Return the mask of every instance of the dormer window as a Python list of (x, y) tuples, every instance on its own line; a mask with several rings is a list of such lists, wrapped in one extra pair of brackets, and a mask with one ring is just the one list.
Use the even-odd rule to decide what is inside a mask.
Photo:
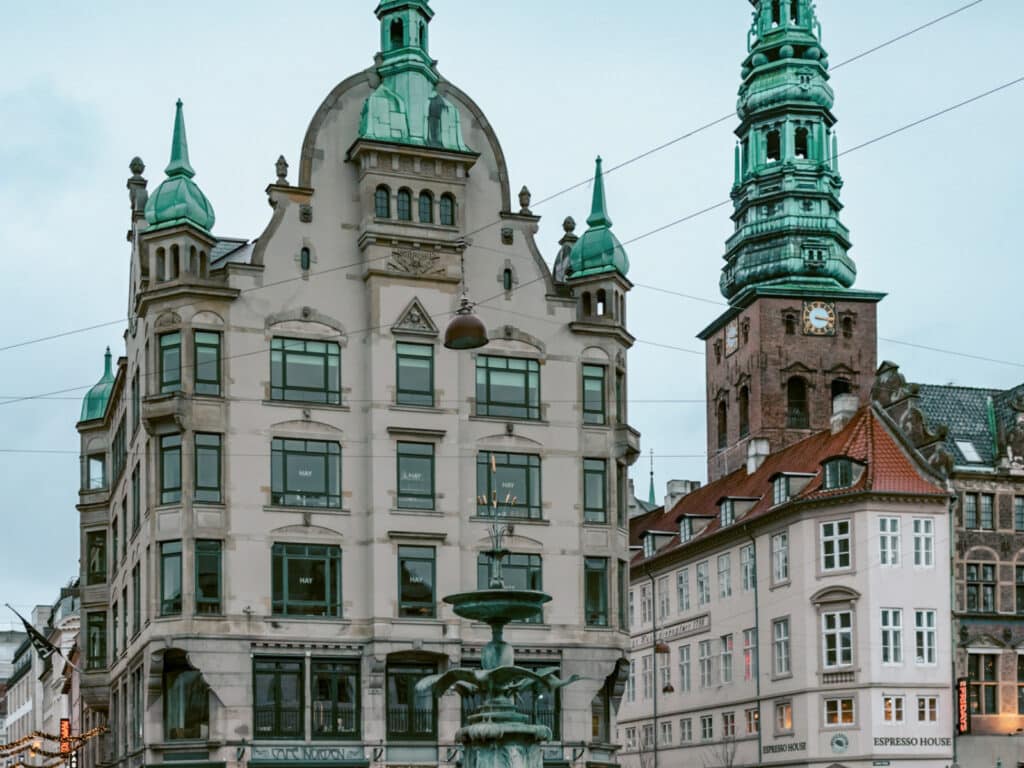
[(681, 543), (685, 543), (691, 540), (693, 534), (692, 525), (692, 520), (685, 517), (679, 520), (680, 530), (680, 539)]
[(774, 479), (773, 484), (773, 506), (784, 503), (790, 499), (790, 487), (789, 478), (783, 474)]
[(735, 521), (735, 506), (733, 500), (724, 500), (720, 506), (720, 524), (722, 528), (732, 525)]
[(646, 534), (643, 540), (643, 549), (644, 557), (647, 558), (653, 557), (656, 551), (655, 538), (653, 534)]
[(830, 490), (850, 487), (853, 482), (853, 467), (852, 462), (849, 458), (841, 457), (827, 461), (824, 466), (825, 477), (824, 488)]

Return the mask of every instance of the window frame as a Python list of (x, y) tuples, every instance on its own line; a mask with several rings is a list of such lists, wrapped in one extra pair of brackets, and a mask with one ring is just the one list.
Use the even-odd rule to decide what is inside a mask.
[(418, 223), (428, 225), (434, 224), (434, 196), (429, 190), (422, 190), (417, 197), (417, 219)]
[[(432, 443), (408, 441), (398, 441), (396, 445), (396, 508), (403, 510), (430, 511), (436, 509), (436, 446)], [(428, 469), (426, 473), (426, 481), (429, 485), (429, 491), (410, 490), (403, 479), (407, 474), (410, 478), (414, 474), (407, 468), (403, 470), (403, 461), (418, 463), (426, 462)]]
[(773, 677), (779, 678), (793, 675), (792, 674), (791, 637), (789, 617), (783, 617), (772, 620)]
[[(182, 391), (182, 342), (180, 329), (165, 333), (159, 334), (157, 346), (159, 363), (159, 394), (171, 394)], [(171, 361), (176, 354), (176, 364)]]
[[(852, 520), (848, 518), (820, 522), (819, 527), (819, 546), (820, 556), (819, 560), (820, 568), (823, 573), (832, 573), (853, 570), (853, 554), (852, 550), (853, 536)], [(829, 551), (829, 544), (832, 544), (832, 552)], [(831, 557), (833, 564), (828, 565)], [(844, 566), (843, 561), (844, 554), (846, 561)], [(843, 546), (845, 542), (845, 552)]]
[(912, 521), (912, 529), (914, 540), (914, 568), (933, 568), (935, 561), (935, 523), (934, 518), (916, 517)]
[(932, 667), (937, 665), (937, 611), (933, 609), (914, 609), (915, 625), (915, 665)]
[[(223, 438), (221, 434), (196, 432), (194, 436), (194, 465), (193, 469), (194, 501), (201, 504), (223, 504)], [(212, 485), (200, 485), (203, 472), (201, 465), (205, 461), (210, 461), (212, 466), (216, 471), (216, 483)], [(210, 471), (208, 466), (205, 471)]]
[[(774, 716), (775, 734), (789, 734), (793, 733), (794, 729), (793, 704), (791, 700), (774, 702)], [(788, 720), (784, 716), (788, 714)]]
[(709, 559), (696, 564), (696, 572), (697, 602), (699, 607), (710, 604), (711, 602), (710, 573), (709, 567), (710, 563)]
[[(968, 706), (971, 716), (984, 716), (999, 715), (1001, 710), (1000, 701), (1000, 687), (1001, 683), (1000, 668), (1000, 654), (988, 652), (974, 652), (969, 649), (967, 674), (969, 687)], [(992, 694), (992, 710), (984, 705), (989, 694)], [(986, 660), (991, 661), (993, 677), (986, 676), (988, 669)], [(983, 673), (979, 676), (975, 671)]]
[[(342, 406), (341, 389), (341, 345), (334, 340), (275, 336), (271, 338), (269, 398), (271, 402), (296, 403), (306, 403), (315, 406)], [(319, 359), (322, 386), (288, 385), (290, 358)], [(324, 347), (319, 352), (316, 347)]]
[[(222, 333), (203, 329), (194, 329), (193, 334), (193, 344), (195, 360), (193, 385), (195, 394), (202, 396), (220, 397), (222, 393), (222, 378), (221, 374), (222, 356)], [(212, 365), (215, 376), (211, 378), (202, 376), (205, 367), (211, 367), (210, 362), (201, 362), (200, 351), (205, 349), (214, 349), (214, 357)], [(212, 337), (212, 339), (206, 338), (201, 340), (201, 337)]]
[[(583, 458), (583, 502), (584, 524), (605, 525), (609, 523), (608, 496), (608, 460), (601, 458)], [(598, 478), (600, 482), (601, 496), (600, 505), (594, 505), (595, 500), (591, 496), (589, 479)]]
[(86, 585), (97, 585), (106, 584), (108, 580), (108, 574), (109, 560), (107, 551), (108, 535), (106, 528), (85, 531), (86, 553)]
[[(477, 454), (476, 470), (477, 474), (477, 497), (476, 516), (489, 518), (497, 515), (519, 520), (543, 520), (542, 477), (541, 458), (539, 454), (481, 450)], [(502, 467), (508, 472), (522, 471), (527, 498), (523, 499), (516, 495), (514, 504), (510, 504), (496, 495), (499, 491), (491, 485), (495, 482), (501, 482), (500, 474), (491, 472), (492, 463), (499, 473)], [(491, 504), (496, 497), (498, 502), (497, 511)]]
[[(160, 541), (160, 598), (159, 602), (160, 608), (159, 614), (161, 618), (177, 616), (183, 614), (183, 574), (182, 569), (183, 561), (182, 540)], [(176, 571), (177, 587), (177, 596), (169, 592), (174, 586), (168, 577)], [(168, 573), (168, 567), (172, 568), (172, 573)]]
[(731, 552), (725, 552), (717, 556), (717, 572), (719, 588), (719, 598), (724, 599), (732, 596), (731, 571)]
[[(166, 657), (164, 669), (161, 677), (162, 687), (163, 718), (162, 722), (165, 740), (175, 742), (205, 740), (209, 738), (210, 714), (209, 698), (210, 689), (199, 670), (190, 668), (184, 652), (178, 652), (175, 656), (178, 662), (171, 664), (169, 670)], [(179, 722), (188, 722), (198, 714), (199, 718), (195, 725), (196, 730), (191, 732), (185, 725), (176, 728), (172, 728), (171, 719), (176, 714)], [(171, 707), (170, 698), (175, 695), (179, 699), (177, 707)], [(175, 730), (186, 732), (174, 735)], [(177, 685), (180, 680), (180, 689)]]
[[(597, 557), (585, 556), (584, 561), (584, 610), (585, 626), (589, 627), (607, 628), (611, 626), (610, 619), (611, 610), (609, 588), (609, 579), (610, 559), (606, 557)], [(592, 588), (599, 585), (600, 589), (596, 595), (592, 592)], [(593, 580), (600, 577), (599, 583)]]
[[(196, 615), (223, 615), (223, 544), (221, 540), (211, 539), (196, 539), (194, 545), (194, 583), (195, 611)], [(204, 580), (209, 574), (215, 578), (215, 597), (210, 597), (205, 594)]]
[(106, 669), (108, 664), (107, 655), (107, 622), (108, 618), (106, 610), (86, 611), (86, 669), (90, 671)]
[[(989, 562), (967, 562), (965, 566), (965, 609), (967, 613), (995, 613), (998, 609), (998, 573), (996, 564)], [(972, 591), (974, 595), (974, 607), (972, 607)]]
[(391, 219), (391, 189), (385, 185), (378, 185), (374, 192), (374, 214), (376, 219)]
[[(271, 547), (271, 615), (277, 617), (287, 617), (337, 619), (343, 618), (343, 597), (344, 593), (343, 570), (343, 553), (339, 546), (333, 545), (291, 542), (274, 542)], [(290, 594), (291, 584), (289, 562), (319, 564), (322, 569), (323, 581), (323, 600), (292, 598)]]
[(402, 187), (398, 191), (396, 197), (396, 217), (398, 221), (409, 222), (413, 222), (412, 207), (412, 193), (410, 189)]
[(449, 193), (443, 193), (439, 199), (439, 225), (452, 227), (456, 226), (456, 208), (455, 197)]
[[(582, 412), (582, 422), (584, 426), (604, 426), (608, 425), (607, 410), (607, 378), (608, 366), (596, 363), (583, 363), (581, 376), (582, 384), (581, 402)], [(594, 405), (595, 395), (588, 390), (588, 385), (596, 384), (596, 392), (597, 406)]]
[[(299, 657), (253, 656), (253, 738), (259, 740), (305, 740), (305, 660)], [(292, 677), (298, 701), (297, 707), (285, 708), (282, 704), (283, 693), (280, 682), (287, 676)], [(261, 688), (259, 681), (260, 675), (271, 675), (273, 689), (271, 704), (259, 704), (257, 698)], [(260, 732), (258, 723), (260, 711), (272, 708), (273, 722), (269, 733)], [(298, 727), (294, 729), (285, 729), (281, 727), (283, 717), (288, 711), (297, 716)]]
[[(821, 612), (822, 650), (822, 668), (828, 671), (842, 670), (852, 667), (854, 663), (854, 614), (852, 610), (827, 610)], [(835, 625), (830, 627), (830, 617), (834, 617)], [(848, 617), (848, 626), (844, 625), (844, 617)], [(830, 654), (835, 657), (830, 662)]]
[[(313, 740), (330, 740), (355, 741), (362, 738), (361, 707), (361, 672), (359, 660), (313, 657), (310, 661), (310, 696), (311, 736)], [(338, 703), (339, 679), (354, 678), (354, 684), (350, 688), (352, 703), (351, 721), (353, 725), (351, 729), (329, 728), (318, 728), (318, 716), (322, 719), (327, 714), (332, 722), (337, 723), (342, 720)], [(324, 710), (318, 711), (318, 675), (325, 675), (330, 692), (330, 703)]]
[[(182, 500), (182, 433), (173, 433), (161, 436), (158, 444), (159, 456), (160, 501), (161, 505), (179, 504)], [(173, 474), (171, 470), (176, 463), (177, 483), (175, 486), (169, 476)]]
[(881, 650), (881, 664), (888, 666), (903, 666), (903, 627), (902, 616), (903, 612), (901, 608), (882, 608), (880, 612)]
[(881, 567), (898, 567), (902, 564), (901, 551), (901, 522), (899, 517), (893, 516), (880, 516), (878, 520), (879, 540), (879, 555)]
[[(316, 440), (299, 438), (271, 437), (271, 502), (272, 506), (318, 509), (342, 509), (342, 451), (340, 443), (328, 440)], [(290, 488), (288, 482), (289, 457), (314, 457), (321, 462), (324, 472), (321, 491), (309, 491)], [(315, 450), (319, 446), (323, 446), (323, 450)]]
[(822, 486), (823, 490), (838, 490), (852, 487), (854, 480), (853, 461), (846, 457), (837, 457), (823, 462), (823, 481)]
[[(855, 726), (857, 722), (856, 713), (856, 697), (850, 696), (839, 696), (835, 697), (824, 697), (823, 702), (824, 712), (823, 727), (827, 729), (831, 729)], [(834, 720), (829, 719), (834, 716), (830, 713), (830, 704), (835, 704)], [(846, 703), (849, 703), (849, 719), (845, 719), (847, 712)]]
[[(436, 667), (428, 664), (412, 664), (388, 663), (385, 675), (385, 727), (387, 741), (436, 741), (438, 730), (438, 709), (436, 698), (432, 695), (417, 694), (414, 687), (416, 679), (436, 672)], [(412, 709), (413, 717), (406, 716), (406, 722), (413, 725), (416, 721), (416, 713), (421, 702), (430, 704), (429, 710), (423, 706), (424, 712), (430, 715), (431, 727), (430, 732), (412, 727), (402, 730), (392, 728), (392, 712)], [(408, 700), (402, 707), (392, 705), (392, 678), (400, 678)]]
[[(405, 619), (437, 619), (437, 583), (436, 548), (432, 546), (416, 545), (399, 545), (397, 561), (398, 592), (397, 609), (398, 617)], [(419, 563), (430, 563), (430, 601), (409, 599), (404, 596), (403, 566), (404, 562)], [(409, 570), (410, 576), (414, 575)], [(410, 580), (409, 584), (415, 583)]]
[[(396, 404), (409, 407), (418, 407), (431, 408), (435, 407), (435, 348), (433, 344), (427, 344), (399, 341), (396, 345), (396, 381), (395, 400)], [(403, 387), (403, 361), (422, 361), (427, 360), (428, 366), (429, 385), (427, 390)]]
[[(536, 421), (541, 421), (541, 388), (540, 363), (536, 359), (510, 356), (490, 355), (478, 355), (476, 359), (475, 374), (475, 416), (482, 417)], [(522, 399), (516, 402), (499, 400), (494, 397), (492, 378), (492, 372), (516, 373), (522, 380)], [(521, 389), (517, 383), (516, 390)]]
[(789, 540), (788, 530), (772, 534), (770, 541), (772, 552), (772, 569), (773, 585), (780, 585), (790, 582)]
[(756, 586), (756, 566), (755, 549), (754, 544), (748, 544), (740, 548), (741, 584), (741, 588), (743, 592), (750, 592), (755, 590)]
[[(508, 552), (502, 562), (502, 575), (506, 576), (510, 573), (525, 573), (525, 578), (515, 581), (506, 580), (507, 588), (543, 591), (543, 557), (538, 553), (518, 553)], [(490, 578), (493, 573), (493, 560), (488, 552), (479, 552), (477, 559), (477, 590), (490, 590)], [(524, 624), (543, 624), (543, 608), (539, 608), (535, 617), (514, 620), (509, 623)]]
[(904, 725), (906, 721), (905, 695), (883, 694), (882, 721), (883, 725)]

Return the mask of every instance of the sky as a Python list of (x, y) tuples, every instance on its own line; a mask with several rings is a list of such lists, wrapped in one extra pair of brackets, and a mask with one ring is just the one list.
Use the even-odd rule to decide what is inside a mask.
[[(123, 326), (113, 325), (7, 350), (8, 345), (117, 320), (127, 314), (129, 159), (142, 156), (153, 189), (167, 160), (175, 99), (185, 100), (192, 165), (217, 212), (217, 235), (253, 238), (271, 215), (264, 192), (280, 153), (296, 167), (302, 138), (314, 111), (337, 82), (370, 65), (379, 43), (373, 0), (317, 0), (288, 4), (255, 0), (19, 3), (5, 10), (5, 40), (0, 49), (0, 259), (6, 289), (0, 313), (0, 531), (0, 600), (25, 609), (51, 601), (78, 570), (78, 418), (82, 394), (101, 376), (104, 347), (123, 352)], [(734, 111), (751, 10), (748, 0), (652, 0), (635, 6), (609, 0), (519, 0), (515, 3), (435, 0), (430, 49), (444, 75), (477, 101), (494, 127), (507, 157), (513, 194), (525, 183), (538, 201), (590, 177), (597, 153), (609, 168)], [(1017, 231), (1024, 158), (1016, 128), (1024, 123), (1024, 83), (842, 157), (844, 221), (852, 233), (859, 288), (887, 292), (879, 314), (879, 359), (896, 361), (911, 381), (1005, 388), (1024, 380), (1024, 353), (1016, 343), (1022, 324), (1020, 249)], [(702, 344), (694, 336), (721, 311), (718, 279), (731, 210), (724, 206), (626, 246), (630, 257), (629, 330), (640, 340), (630, 354), (630, 422), (642, 432), (643, 460), (633, 468), (639, 495), (646, 497), (651, 449), (659, 499), (669, 478), (705, 479)], [(1024, 75), (1018, 50), (1024, 7), (1020, 0), (982, 0), (964, 12), (836, 70), (833, 77), (840, 149), (849, 149)], [(608, 174), (605, 188), (616, 233), (624, 242), (727, 199), (733, 176), (734, 118)], [(834, 65), (961, 6), (969, 0), (817, 0), (824, 45)], [(532, 208), (543, 217), (537, 242), (553, 261), (564, 216), (586, 220), (590, 191), (587, 185)], [(51, 397), (3, 404), (4, 399), (81, 388)]]

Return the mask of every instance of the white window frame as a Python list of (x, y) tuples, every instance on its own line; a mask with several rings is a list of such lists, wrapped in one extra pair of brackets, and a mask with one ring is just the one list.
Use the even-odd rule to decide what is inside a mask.
[(698, 596), (698, 606), (703, 606), (711, 603), (711, 597), (709, 567), (709, 561), (704, 561), (696, 565), (696, 580)]
[(890, 666), (901, 666), (903, 662), (903, 632), (902, 609), (896, 608), (884, 608), (880, 610), (881, 642), (881, 660), (883, 665)]
[(726, 598), (732, 596), (731, 573), (731, 553), (725, 553), (718, 556), (717, 561), (719, 590), (720, 598)]
[(659, 742), (661, 746), (669, 746), (673, 744), (673, 739), (672, 728), (673, 724), (671, 720), (664, 720), (660, 722), (660, 729), (659, 736), (662, 741)]
[(740, 551), (742, 591), (747, 592), (754, 591), (756, 584), (756, 569), (754, 556), (755, 552), (753, 543), (742, 547)]
[(692, 742), (693, 738), (692, 725), (692, 719), (688, 717), (679, 719), (679, 727), (680, 743), (683, 744)]
[(626, 750), (634, 750), (637, 748), (636, 735), (636, 727), (627, 727), (625, 730), (625, 743), (624, 745)]
[[(822, 664), (824, 669), (829, 670), (843, 669), (853, 666), (854, 659), (853, 626), (853, 612), (849, 610), (827, 611), (822, 613)], [(829, 639), (834, 637), (835, 645), (835, 663), (829, 663)], [(843, 617), (848, 617), (850, 626), (843, 626)], [(849, 661), (843, 661), (844, 652), (848, 649)], [(830, 621), (834, 618), (835, 626), (829, 627)]]
[(653, 600), (650, 592), (650, 588), (647, 584), (640, 587), (640, 603), (641, 625), (646, 624), (653, 620)]
[(781, 475), (774, 479), (773, 484), (773, 507), (786, 502), (790, 500), (789, 476)]
[(722, 712), (722, 721), (723, 739), (728, 739), (735, 738), (735, 712)]
[(665, 619), (671, 614), (670, 593), (670, 583), (669, 576), (665, 576), (658, 579), (657, 584), (658, 597), (657, 602), (659, 619)]
[[(852, 524), (850, 519), (843, 519), (824, 522), (820, 524), (820, 562), (822, 571), (828, 573), (851, 570), (852, 566)], [(827, 544), (832, 544), (832, 550), (831, 554), (827, 552)], [(842, 559), (845, 554), (846, 564), (842, 564)], [(842, 550), (845, 543), (845, 552)], [(832, 564), (828, 565), (831, 558)], [(845, 526), (845, 532), (841, 531)]]
[(917, 696), (917, 722), (925, 724), (938, 724), (938, 696)]
[(935, 666), (937, 662), (936, 632), (937, 628), (937, 611), (930, 609), (915, 609), (915, 663), (919, 666)]
[(689, 692), (692, 687), (691, 662), (691, 644), (680, 645), (678, 650), (679, 656), (680, 692)]
[(788, 531), (785, 531), (775, 534), (771, 538), (772, 556), (772, 566), (773, 584), (787, 583), (790, 579), (789, 544)]
[(889, 695), (883, 695), (883, 724), (888, 725), (902, 725), (906, 722), (905, 699), (904, 695)]
[(709, 741), (714, 738), (713, 721), (713, 716), (709, 715), (701, 715), (701, 741)]
[[(775, 720), (775, 732), (779, 734), (785, 734), (792, 733), (794, 729), (793, 706), (792, 701), (783, 701), (775, 702), (774, 708)], [(784, 713), (788, 710), (789, 716), (789, 726), (785, 727), (784, 720), (779, 713)]]
[(754, 628), (743, 630), (744, 681), (756, 679), (758, 674), (758, 659), (756, 637), (756, 632)]
[[(845, 728), (855, 726), (857, 722), (856, 699), (855, 697), (842, 696), (844, 697), (831, 697), (824, 699), (824, 715), (823, 724), (824, 728), (831, 729)], [(843, 702), (850, 702), (850, 714), (851, 720), (848, 722), (843, 722)], [(836, 723), (829, 723), (829, 716), (830, 704), (835, 704)]]
[(792, 675), (790, 637), (790, 622), (789, 617), (773, 620), (773, 670), (775, 676)]
[(756, 735), (760, 729), (760, 723), (759, 708), (749, 708), (745, 710), (745, 715), (746, 735)]
[(699, 681), (701, 689), (711, 688), (713, 679), (713, 658), (711, 644), (711, 640), (704, 640), (699, 643), (698, 647)]
[(884, 516), (879, 518), (879, 543), (880, 565), (884, 567), (899, 567), (901, 563), (901, 551), (900, 518)]
[(914, 568), (934, 568), (934, 549), (935, 527), (934, 518), (913, 518), (914, 562)]
[(736, 518), (734, 501), (727, 499), (720, 504), (720, 525), (722, 529), (730, 526), (735, 523)]
[(652, 694), (654, 685), (654, 674), (652, 665), (653, 661), (652, 654), (646, 654), (641, 659), (642, 696), (643, 700), (649, 700)]
[(681, 614), (688, 612), (690, 608), (689, 575), (688, 568), (684, 568), (677, 572), (677, 599), (678, 609)]
[(627, 697), (629, 702), (635, 702), (636, 698), (636, 685), (637, 669), (636, 660), (634, 659), (629, 662), (630, 671), (627, 688)]
[(734, 642), (733, 636), (731, 633), (720, 637), (720, 654), (719, 677), (721, 685), (731, 684), (733, 680), (733, 662)]

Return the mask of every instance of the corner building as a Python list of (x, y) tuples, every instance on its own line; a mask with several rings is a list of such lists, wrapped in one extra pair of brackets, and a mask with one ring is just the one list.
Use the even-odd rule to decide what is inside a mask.
[[(488, 534), (493, 495), (515, 524), (504, 578), (554, 595), (540, 616), (507, 629), (521, 665), (553, 666), (584, 679), (555, 696), (522, 694), (519, 709), (555, 733), (545, 750), (547, 765), (615, 765), (614, 718), (625, 680), (627, 551), (627, 467), (639, 454), (639, 435), (628, 426), (625, 408), (626, 354), (633, 341), (625, 326), (628, 259), (610, 228), (599, 164), (588, 231), (578, 237), (568, 219), (554, 278), (534, 239), (538, 224), (524, 189), (514, 207), (503, 153), (488, 121), (469, 97), (439, 75), (427, 49), (432, 13), (426, 0), (386, 0), (377, 8), (382, 44), (375, 66), (340, 83), (316, 111), (304, 140), (294, 182), (282, 157), (267, 192), (273, 215), (255, 241), (214, 235), (214, 208), (195, 180), (179, 101), (166, 178), (151, 192), (136, 158), (128, 184), (132, 208), (131, 320), (122, 359), (107, 357), (105, 375), (83, 402), (81, 524), (85, 704), (111, 727), (107, 764), (125, 767), (185, 761), (190, 765), (441, 766), (461, 759), (453, 737), (464, 717), (458, 696), (419, 697), (413, 687), (424, 675), (477, 660), (489, 630), (456, 617), (441, 598), (486, 585)], [(474, 352), (448, 351), (440, 341), (466, 290), (492, 341)]]

